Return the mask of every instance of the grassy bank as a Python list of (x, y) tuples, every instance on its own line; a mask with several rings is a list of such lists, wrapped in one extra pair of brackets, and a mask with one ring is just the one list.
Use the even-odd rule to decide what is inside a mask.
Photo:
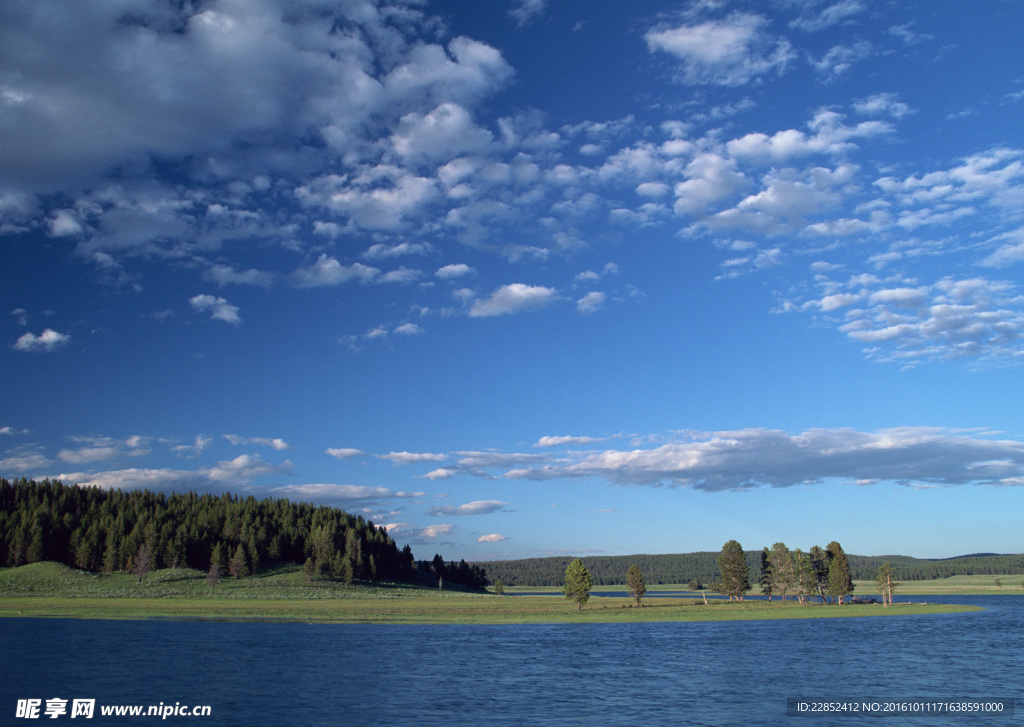
[[(38, 563), (14, 569), (0, 569), (0, 617), (54, 617), (107, 619), (162, 619), (280, 620), (339, 623), (466, 624), (533, 623), (607, 623), (896, 616), (978, 610), (973, 607), (928, 604), (896, 605), (886, 609), (874, 604), (836, 606), (784, 604), (749, 601), (740, 603), (714, 602), (705, 605), (701, 598), (644, 598), (644, 608), (633, 608), (631, 598), (595, 596), (580, 613), (575, 605), (559, 597), (559, 589), (549, 589), (554, 596), (506, 596), (394, 584), (359, 584), (347, 586), (331, 582), (308, 583), (297, 567), (283, 567), (245, 579), (224, 579), (212, 589), (201, 572), (182, 569), (160, 571), (147, 575), (143, 582), (127, 574), (90, 574), (53, 563)], [(594, 590), (614, 591), (623, 587), (606, 587)]]

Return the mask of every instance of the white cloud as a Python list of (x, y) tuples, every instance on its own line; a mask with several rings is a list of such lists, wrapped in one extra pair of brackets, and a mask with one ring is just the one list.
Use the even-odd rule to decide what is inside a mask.
[(588, 314), (596, 312), (605, 302), (606, 296), (603, 292), (593, 291), (586, 294), (584, 297), (577, 301), (577, 310), (583, 314)]
[(515, 283), (500, 287), (487, 299), (474, 301), (470, 309), (469, 315), (473, 317), (485, 317), (516, 313), (546, 306), (556, 298), (556, 290), (541, 286), (532, 286), (520, 283)]
[(484, 543), (494, 543), (503, 541), (508, 539), (506, 536), (496, 533), (484, 535), (478, 538), (477, 542)]
[(242, 285), (253, 285), (267, 288), (272, 284), (275, 277), (274, 273), (254, 269), (244, 270), (237, 270), (230, 265), (217, 264), (204, 272), (204, 278), (215, 282), (222, 287), (229, 284)]
[(17, 472), (21, 473), (30, 472), (41, 473), (51, 465), (51, 460), (37, 452), (27, 450), (16, 452), (0, 459), (0, 471), (7, 472)]
[(515, 0), (515, 7), (508, 12), (516, 21), (521, 26), (525, 25), (537, 16), (541, 14), (545, 11), (547, 0)]
[(444, 279), (451, 279), (460, 277), (471, 274), (475, 271), (468, 265), (462, 263), (446, 265), (440, 268), (435, 272), (435, 276)]
[(386, 487), (379, 487), (318, 483), (314, 484), (288, 485), (269, 488), (270, 492), (277, 496), (299, 501), (312, 501), (326, 503), (332, 503), (362, 501), (374, 501), (410, 497), (414, 495), (407, 493), (396, 493)]
[(1024, 485), (1024, 443), (1012, 440), (999, 440), (925, 427), (908, 427), (864, 433), (850, 429), (812, 429), (793, 436), (776, 430), (753, 429), (700, 435), (654, 448), (584, 454), (574, 462), (512, 471), (506, 477), (539, 480), (596, 476), (618, 485), (653, 485), (669, 482), (708, 491), (717, 491), (765, 486), (782, 487), (818, 484), (827, 480), (889, 482), (910, 485)]
[(47, 328), (42, 333), (37, 336), (31, 333), (26, 333), (19, 337), (13, 346), (14, 350), (25, 351), (43, 351), (50, 352), (67, 345), (71, 338), (70, 335), (60, 333), (54, 330)]
[(222, 461), (211, 467), (200, 470), (209, 480), (235, 484), (244, 484), (255, 478), (271, 474), (280, 474), (289, 472), (293, 468), (293, 463), (286, 461), (277, 465), (271, 465), (257, 455), (244, 454), (229, 460)]
[(819, 310), (828, 315), (844, 310), (841, 318), (827, 318), (852, 340), (871, 345), (864, 352), (870, 358), (911, 366), (930, 360), (971, 358), (980, 362), (1003, 363), (1020, 363), (1024, 358), (1024, 300), (1012, 283), (978, 277), (962, 278), (946, 277), (930, 285), (905, 285), (891, 279), (883, 281), (873, 276), (858, 275), (841, 284), (822, 277), (817, 283), (828, 294), (797, 306), (804, 310)]
[(233, 325), (237, 325), (241, 323), (241, 319), (239, 315), (239, 308), (229, 303), (226, 299), (206, 294), (200, 294), (189, 299), (191, 306), (198, 312), (210, 312), (213, 319), (220, 320)]
[(433, 507), (428, 510), (427, 514), (433, 516), (467, 516), (488, 514), (501, 511), (509, 504), (506, 502), (494, 500), (482, 500), (468, 503), (458, 506), (439, 506)]
[(768, 22), (761, 16), (742, 13), (735, 13), (723, 20), (649, 31), (644, 37), (650, 50), (666, 52), (682, 61), (681, 80), (688, 84), (713, 84), (731, 86), (742, 85), (771, 72), (781, 74), (795, 55), (786, 39), (773, 39), (763, 31)]
[(859, 0), (840, 0), (815, 14), (806, 11), (798, 18), (790, 23), (791, 27), (807, 32), (817, 32), (841, 23), (866, 10), (866, 6)]
[(535, 443), (534, 447), (555, 447), (567, 445), (573, 445), (590, 444), (603, 441), (603, 438), (597, 438), (586, 436), (543, 436)]
[(390, 461), (396, 465), (406, 465), (424, 462), (438, 462), (446, 460), (448, 456), (444, 454), (428, 453), (413, 453), (412, 452), (391, 452), (385, 455), (375, 455), (381, 459), (385, 459)]
[(295, 285), (303, 288), (341, 285), (352, 280), (360, 282), (370, 282), (379, 275), (380, 270), (357, 262), (349, 266), (344, 266), (336, 259), (322, 253), (315, 264), (295, 270), (292, 274), (292, 280)]
[(367, 259), (387, 259), (413, 255), (420, 256), (428, 254), (434, 250), (433, 246), (428, 243), (420, 242), (416, 243), (404, 242), (392, 244), (378, 243), (373, 245), (363, 253), (363, 257)]
[(291, 448), (289, 444), (280, 438), (248, 437), (243, 437), (236, 435), (228, 434), (222, 436), (235, 446), (240, 446), (253, 445), (270, 447), (278, 451), (283, 451)]
[(402, 335), (417, 335), (423, 333), (423, 329), (417, 324), (409, 322), (400, 325), (395, 328), (393, 332), (394, 333)]
[(365, 453), (361, 450), (353, 448), (329, 448), (325, 450), (327, 454), (338, 459), (348, 459), (364, 455)]

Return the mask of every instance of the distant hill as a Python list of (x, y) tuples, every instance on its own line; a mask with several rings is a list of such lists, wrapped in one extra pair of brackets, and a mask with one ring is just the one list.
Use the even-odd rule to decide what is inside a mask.
[[(941, 559), (921, 559), (900, 555), (864, 556), (847, 554), (853, 580), (873, 580), (882, 563), (888, 561), (893, 567), (896, 577), (902, 581), (927, 580), (958, 575), (985, 575), (1024, 574), (1024, 555), (978, 554)], [(595, 585), (624, 585), (626, 573), (631, 565), (636, 564), (643, 573), (647, 584), (687, 583), (695, 579), (705, 584), (719, 579), (718, 560), (719, 551), (678, 554), (611, 556), (590, 556), (581, 558), (589, 570)], [(504, 585), (544, 586), (563, 585), (565, 568), (575, 556), (556, 556), (552, 557), (501, 561), (483, 561), (475, 564), (484, 569), (492, 583), (500, 578)], [(760, 579), (760, 551), (746, 551), (751, 583), (756, 584)]]

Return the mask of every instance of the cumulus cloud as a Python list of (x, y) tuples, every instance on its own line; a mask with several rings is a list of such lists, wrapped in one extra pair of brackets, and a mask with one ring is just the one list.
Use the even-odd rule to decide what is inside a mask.
[(239, 308), (229, 303), (226, 299), (206, 294), (200, 294), (189, 299), (189, 301), (195, 311), (200, 312), (209, 312), (214, 320), (220, 320), (233, 325), (237, 325), (241, 323), (241, 319), (239, 315)]
[(444, 279), (451, 279), (468, 275), (474, 272), (473, 268), (463, 263), (445, 265), (435, 272), (436, 277)]
[(546, 306), (556, 298), (556, 291), (551, 288), (540, 286), (532, 286), (520, 283), (516, 283), (503, 286), (494, 291), (489, 298), (474, 301), (468, 314), (473, 317), (486, 317), (517, 313), (524, 311), (533, 310)]
[(606, 296), (603, 292), (597, 291), (591, 291), (577, 301), (577, 308), (578, 312), (585, 314), (593, 313), (600, 309), (605, 301)]
[(477, 542), (484, 543), (494, 543), (503, 541), (508, 539), (506, 536), (496, 533), (484, 535), (478, 538)]
[(308, 288), (340, 285), (350, 281), (370, 282), (380, 274), (380, 270), (357, 262), (349, 266), (343, 266), (337, 259), (322, 253), (315, 264), (295, 270), (291, 276), (292, 281), (297, 287)]
[(464, 516), (488, 514), (501, 511), (509, 504), (507, 502), (492, 500), (482, 500), (468, 503), (458, 506), (438, 506), (430, 508), (427, 514), (433, 516)]
[(1024, 485), (1024, 443), (933, 428), (909, 427), (868, 432), (845, 429), (810, 429), (794, 436), (777, 430), (751, 429), (694, 436), (654, 448), (584, 454), (572, 462), (510, 471), (508, 477), (538, 480), (579, 477), (598, 477), (618, 485), (653, 485), (667, 483), (714, 491), (760, 487), (786, 487), (818, 484), (830, 479), (848, 482), (893, 482), (906, 485)]
[(649, 49), (668, 53), (682, 61), (680, 80), (691, 85), (712, 84), (730, 86), (742, 85), (769, 73), (782, 73), (795, 54), (785, 39), (771, 37), (764, 31), (768, 21), (762, 16), (744, 13), (735, 13), (725, 19), (648, 31), (644, 37)]
[(13, 346), (14, 350), (30, 352), (35, 351), (51, 352), (65, 346), (70, 341), (71, 336), (67, 334), (63, 334), (48, 328), (37, 336), (31, 333), (26, 333), (19, 337)]
[(981, 277), (965, 278), (946, 277), (930, 285), (908, 285), (867, 275), (856, 275), (843, 282), (822, 278), (817, 282), (825, 295), (804, 302), (792, 309), (819, 310), (849, 338), (869, 346), (865, 351), (870, 358), (912, 366), (928, 360), (969, 358), (979, 361), (1016, 363), (1024, 357), (1024, 305), (1016, 286), (1007, 281), (996, 281)]

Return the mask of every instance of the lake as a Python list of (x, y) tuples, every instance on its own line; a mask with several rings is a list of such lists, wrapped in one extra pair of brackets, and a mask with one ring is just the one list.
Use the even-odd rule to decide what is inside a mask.
[[(976, 603), (987, 611), (907, 617), (684, 623), (475, 626), (348, 625), (185, 621), (140, 622), (21, 619), (0, 619), (4, 671), (0, 694), (0, 724), (79, 723), (86, 717), (70, 717), (74, 699), (96, 699), (92, 724), (299, 725), (612, 725), (853, 724), (876, 716), (790, 715), (796, 702), (940, 702), (1015, 698), (1021, 710), (1011, 718), (1008, 703), (998, 715), (901, 714), (882, 725), (1024, 725), (1024, 686), (1020, 666), (1024, 652), (1024, 596), (927, 597), (928, 602)], [(170, 712), (183, 706), (210, 706), (209, 717), (130, 718), (100, 715), (101, 705), (155, 705)], [(18, 701), (39, 699), (38, 719), (17, 718)], [(66, 699), (65, 713), (46, 718), (47, 700)]]

